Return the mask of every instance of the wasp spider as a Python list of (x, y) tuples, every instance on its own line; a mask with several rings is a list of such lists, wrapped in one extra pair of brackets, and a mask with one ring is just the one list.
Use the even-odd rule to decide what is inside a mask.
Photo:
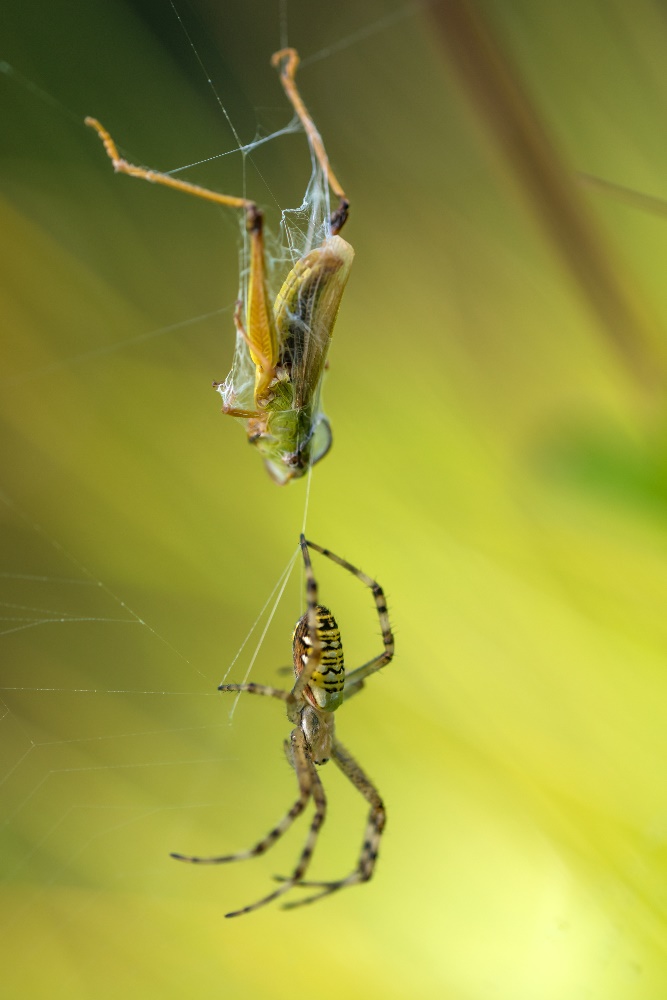
[[(306, 574), (307, 612), (298, 620), (293, 637), (293, 661), (296, 680), (291, 692), (253, 683), (219, 685), (222, 692), (243, 692), (276, 698), (286, 703), (288, 720), (295, 726), (285, 744), (288, 759), (296, 773), (299, 789), (298, 798), (280, 822), (261, 840), (248, 850), (225, 856), (203, 857), (172, 854), (175, 859), (196, 864), (220, 864), (262, 855), (283, 835), (312, 799), (316, 808), (305, 844), (290, 877), (278, 879), (282, 885), (260, 900), (225, 915), (231, 917), (251, 912), (281, 896), (295, 886), (313, 887), (320, 890), (305, 898), (285, 904), (285, 908), (292, 908), (315, 900), (348, 886), (367, 881), (372, 877), (386, 818), (384, 804), (374, 785), (335, 736), (334, 710), (362, 688), (366, 678), (390, 662), (395, 651), (384, 594), (378, 583), (343, 559), (300, 535), (300, 542)], [(304, 880), (326, 812), (326, 798), (316, 767), (329, 761), (333, 760), (371, 806), (362, 846), (355, 869), (343, 878), (329, 882)], [(311, 564), (309, 548), (328, 558), (354, 575), (372, 591), (382, 632), (383, 651), (369, 661), (346, 675), (339, 629), (332, 613), (318, 602), (318, 588)]]

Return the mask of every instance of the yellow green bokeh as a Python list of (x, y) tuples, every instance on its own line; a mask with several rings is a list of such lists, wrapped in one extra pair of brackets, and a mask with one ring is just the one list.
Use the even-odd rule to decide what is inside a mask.
[[(667, 994), (667, 793), (662, 771), (667, 751), (667, 472), (664, 394), (667, 362), (667, 221), (578, 178), (581, 172), (667, 198), (667, 24), (658, 0), (480, 3), (473, 7), (499, 61), (510, 72), (591, 242), (581, 253), (563, 250), (575, 216), (558, 232), (480, 104), (480, 52), (455, 52), (443, 32), (465, 4), (176, 3), (206, 74), (168, 2), (27, 5), (9, 0), (3, 13), (1, 212), (3, 624), (0, 646), (1, 954), (3, 994), (15, 999), (290, 998), (299, 993), (364, 1000), (655, 1000)], [(243, 143), (284, 127), (291, 115), (268, 59), (282, 42), (281, 25), (305, 59), (299, 82), (353, 205), (347, 230), (357, 256), (336, 329), (324, 394), (335, 446), (311, 477), (308, 535), (378, 577), (388, 593), (397, 642), (395, 662), (336, 717), (340, 737), (376, 781), (388, 805), (388, 825), (375, 881), (300, 911), (272, 907), (231, 922), (223, 914), (268, 892), (271, 875), (288, 872), (306, 831), (304, 821), (267, 856), (226, 868), (175, 865), (168, 853), (222, 854), (249, 846), (274, 824), (296, 794), (281, 748), (289, 727), (277, 702), (242, 699), (231, 724), (218, 684), (295, 548), (304, 515), (306, 482), (276, 488), (209, 386), (230, 369), (238, 272), (238, 221), (234, 214), (115, 174), (83, 116), (97, 115), (132, 159), (162, 170), (211, 159), (186, 173), (195, 182), (258, 199), (276, 227), (280, 208), (299, 204), (311, 169), (303, 135), (287, 135), (259, 147), (243, 168), (234, 137), (205, 78), (208, 73)], [(337, 877), (353, 865), (364, 825), (364, 804), (329, 766), (322, 773), (331, 804), (312, 877)], [(372, 655), (380, 643), (371, 597), (351, 578), (320, 560), (315, 572), (343, 630), (349, 667)], [(260, 651), (252, 679), (281, 685), (302, 596), (295, 572)], [(595, 253), (608, 298), (590, 278)], [(240, 680), (249, 658), (245, 653), (228, 680)]]

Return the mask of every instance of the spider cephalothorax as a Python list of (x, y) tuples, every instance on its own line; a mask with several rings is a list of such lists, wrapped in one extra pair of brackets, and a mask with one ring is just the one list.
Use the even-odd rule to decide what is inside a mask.
[[(340, 557), (302, 537), (300, 543), (305, 568), (308, 610), (297, 622), (293, 638), (294, 687), (288, 691), (254, 683), (219, 685), (222, 691), (246, 692), (276, 698), (286, 703), (288, 720), (295, 726), (286, 745), (288, 759), (297, 774), (299, 796), (280, 822), (260, 841), (250, 849), (236, 854), (212, 857), (171, 855), (178, 860), (201, 864), (218, 864), (257, 856), (268, 850), (292, 824), (312, 798), (315, 809), (308, 836), (292, 874), (280, 881), (282, 885), (258, 901), (226, 915), (230, 917), (250, 912), (282, 895), (295, 886), (315, 888), (319, 890), (306, 898), (285, 904), (289, 908), (310, 902), (348, 886), (369, 880), (373, 873), (386, 816), (382, 799), (371, 781), (336, 738), (334, 711), (362, 688), (365, 678), (389, 663), (394, 654), (394, 642), (383, 592), (378, 583)], [(341, 879), (326, 882), (308, 881), (304, 879), (326, 812), (326, 797), (315, 765), (321, 765), (333, 760), (368, 802), (370, 808), (360, 856), (353, 871)], [(351, 573), (372, 590), (383, 638), (383, 652), (346, 675), (339, 629), (332, 613), (317, 601), (318, 589), (310, 561), (309, 548), (320, 553)]]

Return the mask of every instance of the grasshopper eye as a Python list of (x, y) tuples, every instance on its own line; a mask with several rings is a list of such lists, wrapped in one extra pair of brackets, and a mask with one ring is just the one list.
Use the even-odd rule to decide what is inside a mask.
[(326, 417), (322, 415), (315, 429), (313, 440), (311, 464), (315, 464), (327, 455), (332, 445), (333, 441), (331, 429), (329, 422)]

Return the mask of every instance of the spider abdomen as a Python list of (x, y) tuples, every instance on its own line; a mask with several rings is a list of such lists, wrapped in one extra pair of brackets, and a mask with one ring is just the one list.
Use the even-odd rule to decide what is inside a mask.
[[(321, 605), (316, 605), (314, 610), (316, 619), (315, 636), (320, 649), (319, 661), (304, 691), (305, 697), (313, 706), (321, 711), (334, 711), (342, 704), (345, 679), (344, 657), (340, 631), (333, 615), (327, 608)], [(312, 656), (312, 646), (307, 613), (297, 623), (293, 638), (293, 658), (295, 674), (298, 677)]]

